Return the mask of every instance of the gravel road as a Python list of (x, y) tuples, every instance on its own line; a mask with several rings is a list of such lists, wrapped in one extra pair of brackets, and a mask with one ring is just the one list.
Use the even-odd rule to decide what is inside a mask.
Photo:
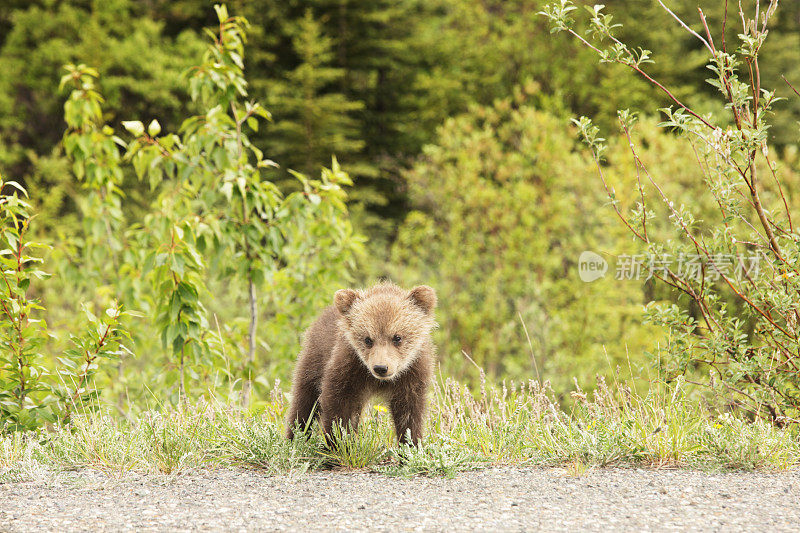
[(692, 471), (601, 469), (574, 476), (555, 468), (499, 468), (458, 474), (454, 479), (397, 479), (377, 474), (330, 472), (271, 477), (256, 471), (230, 470), (203, 471), (173, 478), (129, 475), (117, 480), (99, 473), (82, 472), (48, 481), (0, 484), (0, 531), (110, 531), (131, 530), (162, 531), (191, 530), (231, 531), (272, 530), (366, 530), (385, 531), (408, 530), (477, 530), (504, 531), (527, 530), (634, 530), (638, 531), (701, 530), (797, 531), (800, 526), (800, 472), (777, 474), (754, 473), (710, 474)]

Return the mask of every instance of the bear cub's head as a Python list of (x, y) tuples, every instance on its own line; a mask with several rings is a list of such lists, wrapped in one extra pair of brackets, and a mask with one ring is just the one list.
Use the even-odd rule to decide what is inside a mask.
[(391, 283), (382, 283), (366, 290), (345, 289), (337, 291), (334, 298), (335, 306), (341, 315), (338, 327), (372, 375), (381, 380), (391, 380), (397, 377), (414, 362), (432, 329), (436, 326), (433, 313), (437, 300), (435, 290), (427, 286), (418, 286), (408, 292)]

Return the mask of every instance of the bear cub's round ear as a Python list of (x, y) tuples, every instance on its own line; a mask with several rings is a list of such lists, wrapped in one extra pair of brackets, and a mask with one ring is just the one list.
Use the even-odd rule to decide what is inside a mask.
[(431, 314), (436, 306), (437, 304), (437, 297), (434, 289), (426, 285), (422, 285), (414, 288), (410, 291), (408, 297), (413, 302), (427, 314)]
[(337, 291), (334, 296), (334, 302), (335, 306), (342, 315), (346, 315), (358, 297), (358, 293), (351, 289), (343, 289)]

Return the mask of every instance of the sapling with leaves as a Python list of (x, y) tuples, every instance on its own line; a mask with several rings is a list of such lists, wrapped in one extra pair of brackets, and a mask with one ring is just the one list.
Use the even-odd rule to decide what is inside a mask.
[(130, 353), (123, 343), (130, 340), (130, 335), (121, 322), (123, 317), (132, 314), (123, 311), (120, 305), (115, 302), (98, 318), (86, 305), (82, 306), (87, 322), (83, 335), (69, 335), (72, 347), (65, 350), (62, 356), (57, 358), (60, 365), (58, 371), (60, 384), (52, 389), (60, 407), (59, 416), (62, 421), (67, 422), (74, 411), (84, 411), (88, 406), (95, 407), (101, 391), (93, 386), (93, 378), (104, 363), (117, 362), (123, 354)]
[(49, 389), (43, 381), (45, 372), (42, 349), (47, 340), (46, 325), (36, 314), (44, 309), (37, 300), (27, 297), (32, 278), (42, 280), (48, 277), (40, 268), (43, 259), (31, 254), (45, 247), (41, 244), (27, 241), (27, 235), (31, 218), (31, 207), (27, 200), (27, 192), (17, 182), (0, 180), (0, 285), (0, 431), (26, 429), (38, 426), (42, 420), (54, 420), (53, 414), (44, 400)]
[[(74, 288), (101, 303), (106, 292), (130, 302), (141, 302), (141, 282), (131, 259), (131, 252), (124, 247), (126, 224), (123, 208), (125, 197), (123, 190), (124, 171), (122, 157), (125, 144), (105, 121), (103, 109), (104, 99), (98, 88), (99, 74), (96, 69), (83, 65), (67, 64), (59, 86), (60, 90), (70, 89), (64, 105), (64, 119), (68, 126), (61, 142), (65, 153), (71, 163), (72, 174), (79, 184), (81, 193), (73, 196), (81, 213), (81, 232), (66, 237), (55, 250), (72, 261), (54, 261), (56, 272)], [(112, 382), (121, 405), (125, 392), (122, 380), (117, 379)], [(120, 358), (117, 364), (117, 377), (125, 374), (124, 359)]]
[(32, 280), (43, 281), (50, 277), (41, 269), (42, 259), (41, 252), (50, 247), (26, 239), (33, 216), (25, 189), (17, 182), (0, 180), (0, 431), (33, 430), (48, 422), (67, 422), (72, 412), (96, 407), (97, 392), (93, 387), (93, 379), (105, 361), (116, 360), (124, 348), (122, 343), (128, 336), (121, 322), (126, 314), (117, 303), (107, 310), (105, 316), (98, 318), (85, 306), (84, 310), (88, 320), (80, 335), (70, 335), (72, 347), (56, 357), (55, 374), (47, 363), (50, 358), (47, 348), (50, 332), (41, 316), (45, 310), (39, 301), (28, 294)]
[[(257, 103), (248, 101), (243, 59), (247, 22), (243, 17), (229, 16), (225, 6), (214, 6), (220, 23), (216, 31), (207, 31), (212, 40), (200, 65), (189, 70), (186, 75), (191, 97), (206, 112), (183, 121), (179, 134), (161, 134), (160, 127), (153, 123), (146, 129), (141, 121), (123, 122), (126, 129), (136, 137), (128, 146), (127, 154), (140, 178), (147, 178), (152, 187), (160, 186), (159, 208), (145, 220), (144, 228), (161, 227), (162, 243), (179, 243), (188, 254), (180, 263), (181, 271), (171, 268), (155, 272), (163, 320), (159, 322), (164, 340), (183, 362), (183, 351), (189, 344), (206, 350), (211, 346), (200, 333), (208, 329), (201, 321), (183, 329), (172, 325), (171, 320), (182, 319), (189, 313), (199, 319), (205, 314), (200, 297), (205, 291), (203, 274), (211, 261), (222, 278), (234, 275), (247, 285), (249, 319), (247, 342), (240, 373), (243, 405), (249, 406), (257, 344), (258, 288), (276, 277), (281, 270), (299, 266), (291, 263), (291, 249), (299, 245), (290, 239), (292, 228), (318, 222), (336, 236), (334, 249), (341, 252), (341, 261), (350, 257), (351, 235), (341, 186), (351, 182), (335, 161), (333, 171), (323, 171), (322, 180), (311, 180), (294, 172), (303, 187), (286, 197), (264, 173), (277, 165), (250, 142), (246, 130), (257, 131), (260, 120), (269, 120), (270, 114)], [(168, 227), (155, 221), (182, 220), (181, 224)]]
[(60, 89), (70, 88), (70, 93), (64, 105), (64, 118), (68, 126), (62, 142), (65, 153), (72, 162), (73, 173), (86, 193), (78, 197), (83, 223), (83, 241), (79, 244), (83, 252), (82, 275), (94, 274), (91, 278), (98, 283), (109, 284), (119, 278), (120, 257), (123, 246), (121, 240), (124, 219), (122, 209), (124, 194), (122, 188), (123, 176), (121, 147), (125, 144), (104, 121), (102, 108), (103, 98), (96, 86), (98, 72), (89, 66), (69, 64), (65, 68), (67, 72), (61, 79)]
[[(661, 2), (667, 20), (679, 25), (701, 42), (709, 57), (708, 68), (714, 75), (707, 81), (720, 92), (719, 113), (702, 113), (677, 98), (670, 90), (648, 74), (645, 65), (652, 60), (650, 51), (632, 48), (615, 38), (616, 25), (600, 4), (590, 8), (586, 34), (577, 32), (573, 16), (578, 8), (569, 0), (549, 5), (543, 13), (551, 20), (553, 32), (566, 31), (599, 55), (601, 61), (624, 64), (664, 93), (673, 105), (661, 110), (665, 118), (661, 126), (678, 134), (697, 157), (697, 175), (718, 208), (716, 213), (700, 218), (692, 204), (678, 205), (665, 191), (662, 177), (649, 174), (647, 162), (640, 159), (634, 131), (635, 115), (625, 110), (618, 115), (624, 142), (628, 144), (636, 172), (636, 206), (623, 205), (616, 195), (612, 177), (604, 175), (603, 157), (607, 144), (589, 118), (575, 120), (593, 155), (615, 213), (653, 257), (698, 258), (698, 269), (688, 271), (669, 264), (660, 265), (654, 276), (683, 295), (675, 305), (651, 303), (647, 309), (648, 319), (670, 327), (672, 342), (662, 360), (668, 379), (682, 378), (710, 389), (728, 404), (779, 425), (800, 422), (800, 286), (798, 264), (800, 257), (800, 236), (795, 232), (791, 213), (796, 204), (785, 193), (779, 168), (767, 141), (770, 119), (780, 98), (762, 86), (758, 60), (779, 2), (772, 0), (764, 8), (758, 1), (748, 13), (740, 2), (726, 6), (717, 39), (702, 10), (698, 10), (699, 33)], [(725, 28), (740, 25), (737, 44), (726, 41)], [(653, 228), (668, 222), (671, 235), (655, 234)]]

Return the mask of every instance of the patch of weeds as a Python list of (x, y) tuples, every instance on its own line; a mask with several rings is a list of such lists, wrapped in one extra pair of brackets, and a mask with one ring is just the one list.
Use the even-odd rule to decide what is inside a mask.
[(347, 431), (336, 423), (332, 429), (332, 444), (323, 451), (322, 455), (328, 463), (332, 463), (346, 468), (361, 469), (374, 466), (387, 457), (389, 445), (388, 438), (391, 438), (391, 433), (380, 423), (380, 419), (370, 417), (366, 422), (362, 424), (357, 431)]
[(14, 467), (22, 460), (26, 452), (29, 448), (29, 444), (24, 442), (30, 438), (29, 435), (21, 432), (17, 432), (0, 436), (0, 472)]
[(25, 476), (23, 472), (25, 464), (29, 462), (33, 445), (24, 441), (30, 439), (29, 435), (21, 433), (14, 433), (0, 437), (0, 483), (16, 482), (24, 480)]
[(769, 424), (759, 420), (751, 422), (738, 419), (729, 414), (723, 414), (716, 420), (708, 421), (698, 437), (701, 442), (701, 451), (695, 461), (695, 466), (725, 470), (739, 470), (750, 471), (758, 469), (785, 470), (797, 464), (797, 457), (800, 441), (788, 431), (778, 432)]
[(222, 429), (217, 451), (235, 463), (260, 468), (272, 474), (285, 472), (300, 473), (319, 468), (325, 459), (320, 455), (321, 438), (313, 434), (298, 434), (291, 442), (284, 437), (282, 427), (260, 418), (236, 419), (232, 418), (227, 426)]
[(443, 476), (449, 478), (453, 478), (457, 472), (475, 469), (477, 464), (472, 458), (470, 452), (464, 448), (448, 442), (440, 443), (421, 443), (416, 446), (404, 444), (392, 451), (395, 461), (389, 465), (378, 470), (388, 475), (410, 477), (418, 475), (432, 477)]
[(108, 416), (91, 413), (86, 415), (74, 416), (69, 425), (57, 428), (42, 441), (41, 450), (48, 461), (67, 469), (72, 468), (93, 468), (114, 475), (120, 476), (135, 469), (142, 464), (141, 450), (145, 444), (141, 439), (141, 434), (131, 427)]
[[(141, 419), (139, 428), (147, 445), (145, 453), (147, 463), (154, 466), (161, 473), (170, 475), (179, 472), (189, 465), (191, 460), (201, 453), (201, 449), (194, 441), (198, 424), (194, 417), (184, 418), (183, 412), (170, 416), (170, 414), (163, 415), (157, 412), (148, 412)], [(179, 416), (183, 420), (176, 420)]]

